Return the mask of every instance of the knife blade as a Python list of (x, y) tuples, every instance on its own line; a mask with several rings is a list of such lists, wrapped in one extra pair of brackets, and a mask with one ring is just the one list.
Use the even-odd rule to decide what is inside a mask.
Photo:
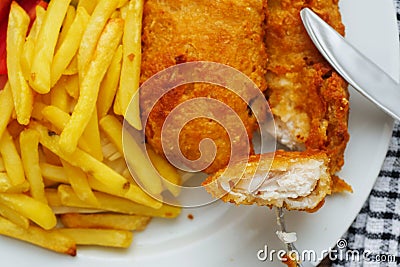
[(351, 85), (364, 96), (379, 107), (384, 111), (395, 119), (400, 120), (400, 84), (398, 83), (377, 65), (364, 55), (348, 42), (328, 24), (309, 8), (305, 8), (301, 10), (300, 15), (304, 25), (311, 39), (319, 51), (338, 73)]

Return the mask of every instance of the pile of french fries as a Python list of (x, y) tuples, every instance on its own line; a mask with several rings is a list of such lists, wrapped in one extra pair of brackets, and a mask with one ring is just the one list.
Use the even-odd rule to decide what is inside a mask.
[[(37, 5), (36, 18), (32, 25), (26, 12), (14, 1), (11, 6), (7, 34), (7, 57), (8, 81), (0, 94), (0, 234), (26, 241), (62, 253), (76, 256), (76, 245), (93, 245), (128, 248), (132, 240), (132, 230), (144, 230), (152, 217), (174, 218), (179, 215), (181, 209), (163, 203), (149, 196), (136, 184), (129, 171), (123, 155), (122, 140), (122, 121), (130, 100), (139, 86), (141, 55), (141, 36), (143, 0), (51, 0), (47, 9)], [(163, 158), (152, 152), (148, 153), (154, 165), (170, 183), (165, 183), (163, 179), (147, 181), (145, 165), (141, 151), (134, 148), (137, 172), (148, 190), (160, 194), (166, 190), (176, 196), (179, 192), (176, 187), (168, 185), (181, 183), (179, 173)], [(134, 114), (130, 114), (129, 124), (141, 130), (139, 101), (132, 103)]]

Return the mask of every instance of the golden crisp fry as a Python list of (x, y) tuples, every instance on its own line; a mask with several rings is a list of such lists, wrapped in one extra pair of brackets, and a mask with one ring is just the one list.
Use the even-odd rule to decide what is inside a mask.
[(37, 245), (41, 247), (55, 251), (61, 253), (67, 254), (72, 256), (76, 256), (76, 245), (74, 240), (60, 233), (55, 230), (47, 231), (40, 228), (32, 225), (27, 229), (17, 225), (2, 217), (0, 217), (0, 234), (21, 240)]
[(98, 117), (101, 118), (105, 116), (111, 108), (119, 83), (120, 75), (121, 71), (122, 49), (121, 44), (116, 51), (113, 57), (112, 61), (102, 82), (101, 82), (99, 94), (97, 103)]
[[(52, 123), (55, 128), (60, 132), (61, 132), (70, 120), (70, 116), (69, 114), (54, 106), (47, 106), (41, 111), (45, 119)], [(99, 160), (102, 160), (102, 155), (99, 155), (99, 150), (96, 146), (91, 146), (92, 144), (97, 145), (96, 140), (90, 140), (93, 134), (89, 132), (93, 129), (86, 128), (81, 138), (79, 139), (78, 144), (79, 148), (80, 148), (94, 157)]]
[(117, 8), (121, 8), (127, 5), (129, 0), (119, 0), (119, 2)]
[(43, 177), (49, 180), (53, 181), (57, 183), (61, 183), (68, 184), (69, 182), (68, 178), (66, 175), (64, 168), (60, 166), (52, 165), (48, 163), (40, 163), (40, 166)]
[(62, 43), (63, 43), (70, 28), (76, 16), (77, 10), (73, 7), (75, 6), (69, 5), (63, 21), (62, 24), (61, 30), (58, 38), (55, 51), (57, 51)]
[(0, 193), (0, 202), (8, 206), (27, 218), (31, 220), (46, 230), (54, 228), (57, 222), (56, 218), (49, 206), (41, 202), (26, 195), (22, 194)]
[(94, 189), (101, 192), (127, 199), (132, 201), (154, 209), (159, 209), (163, 204), (159, 201), (151, 197), (146, 193), (138, 186), (131, 183), (127, 190), (111, 190), (108, 186), (93, 178), (89, 176), (88, 179), (90, 186)]
[[(96, 179), (90, 176), (87, 177), (90, 187), (95, 190), (113, 195), (131, 200), (131, 201), (156, 209), (160, 208), (163, 204), (161, 202), (154, 199), (145, 193), (141, 188), (136, 185), (130, 183), (128, 189), (124, 188), (117, 190), (113, 189), (106, 185), (100, 182)], [(63, 167), (53, 165), (46, 163), (40, 163), (41, 168), (43, 177), (52, 181), (59, 183), (68, 184), (69, 182), (64, 170)]]
[(20, 134), (20, 143), (21, 155), (22, 161), (26, 175), (26, 177), (30, 184), (30, 192), (32, 197), (46, 204), (47, 204), (47, 200), (44, 194), (44, 185), (40, 167), (39, 164), (39, 154), (38, 152), (39, 136), (37, 132), (31, 129), (27, 129)]
[(39, 124), (35, 123), (31, 123), (31, 127), (39, 132), (39, 141), (43, 146), (47, 148), (62, 159), (63, 159), (72, 165), (76, 167), (80, 167), (84, 171), (89, 173), (95, 178), (108, 186), (112, 190), (127, 190), (129, 187), (129, 182), (122, 176), (114, 171), (103, 163), (97, 160), (84, 151), (77, 149), (71, 154), (64, 153), (61, 149), (59, 145), (59, 137), (52, 132), (47, 129)]
[(79, 0), (77, 8), (84, 7), (88, 14), (92, 14), (98, 2), (98, 0)]
[(57, 232), (69, 237), (75, 241), (77, 245), (93, 245), (109, 247), (114, 247), (125, 248), (129, 247), (132, 241), (133, 235), (132, 231), (117, 230), (107, 229), (103, 229), (65, 228), (61, 228), (56, 230)]
[(77, 53), (73, 58), (70, 63), (65, 70), (64, 69), (63, 75), (73, 75), (78, 74), (78, 60)]
[[(141, 63), (141, 42), (142, 24), (143, 4), (143, 0), (137, 0), (135, 1), (130, 1), (128, 7), (125, 22), (123, 40), (123, 54), (120, 84), (116, 97), (120, 107), (121, 114), (116, 113), (119, 115), (124, 115), (126, 120), (134, 127), (140, 131), (142, 128), (139, 105), (139, 97), (132, 98), (138, 90), (139, 86)], [(129, 114), (126, 113), (129, 105)]]
[(46, 188), (45, 190), (45, 194), (49, 205), (52, 207), (57, 207), (62, 206), (62, 204), (59, 196), (58, 193), (57, 189), (53, 188)]
[(51, 84), (53, 87), (60, 78), (65, 70), (71, 62), (79, 48), (83, 34), (90, 17), (85, 8), (82, 7), (77, 9), (76, 15), (66, 34), (64, 40), (60, 40), (61, 43), (59, 48), (56, 52), (52, 63), (51, 70)]
[(42, 6), (38, 5), (36, 7), (36, 17), (34, 21), (24, 44), (23, 51), (23, 52), (21, 56), (21, 66), (24, 76), (26, 80), (29, 80), (29, 77), (33, 58), (34, 54), (35, 44), (38, 34), (38, 32), (42, 24), (45, 12), (45, 10)]
[(11, 182), (6, 173), (2, 172), (0, 172), (0, 192), (15, 193), (23, 193), (28, 191), (30, 187), (29, 183), (26, 181), (23, 183), (15, 186), (11, 184)]
[(84, 202), (79, 199), (71, 187), (66, 185), (61, 185), (57, 188), (63, 205), (68, 206), (86, 208), (98, 208), (109, 211), (126, 214), (131, 214), (154, 217), (173, 218), (177, 217), (180, 213), (181, 209), (179, 208), (164, 204), (161, 208), (157, 209), (153, 209), (133, 202), (129, 200), (122, 198), (99, 192), (94, 192), (96, 197), (99, 202), (99, 206), (94, 206)]
[(28, 15), (16, 2), (12, 2), (9, 17), (6, 45), (7, 49), (7, 67), (9, 76), (8, 76), (14, 103), (17, 119), (20, 124), (25, 125), (29, 123), (33, 105), (33, 93), (24, 77), (21, 66), (21, 55), (23, 51), (23, 47), (30, 20)]
[(73, 166), (69, 164), (69, 163), (62, 160), (62, 163), (70, 184), (77, 195), (81, 200), (89, 203), (97, 207), (98, 203), (98, 202), (88, 182), (86, 173), (85, 173), (79, 168)]
[(51, 105), (56, 107), (67, 113), (69, 113), (70, 105), (69, 97), (62, 82), (55, 84), (50, 93)]
[(159, 173), (164, 179), (162, 180), (164, 185), (175, 197), (179, 195), (180, 193), (181, 178), (178, 172), (177, 171), (166, 159), (159, 155), (155, 153), (155, 152), (152, 148), (148, 147), (147, 150), (148, 155), (152, 163)]
[(55, 214), (59, 214), (78, 213), (88, 213), (92, 214), (96, 212), (105, 212), (101, 210), (92, 209), (88, 209), (72, 207), (67, 207), (62, 205), (60, 197), (59, 197), (57, 189), (53, 188), (46, 188), (45, 190), (45, 194), (49, 204)]
[(90, 119), (88, 115), (94, 112), (98, 95), (100, 84), (112, 59), (113, 53), (118, 46), (122, 35), (123, 24), (123, 20), (119, 19), (113, 19), (108, 22), (99, 40), (96, 50), (96, 57), (90, 63), (82, 81), (80, 87), (80, 94), (70, 120), (64, 129), (60, 136), (60, 146), (63, 151), (67, 153), (71, 153), (76, 149), (79, 139), (86, 127)]
[[(146, 190), (155, 195), (159, 195), (163, 190), (162, 183), (160, 178), (158, 174), (154, 169), (151, 163), (144, 154), (144, 153), (132, 138), (129, 138), (128, 134), (124, 136), (126, 145), (125, 148), (128, 155), (134, 155), (134, 161), (131, 156), (127, 158), (129, 164), (136, 173), (137, 177), (143, 185)], [(117, 148), (120, 153), (124, 154), (122, 143), (122, 125), (113, 115), (108, 115), (100, 120), (100, 126), (109, 139)]]
[[(93, 12), (89, 22), (83, 35), (80, 47), (78, 53), (78, 69), (80, 74), (80, 78), (86, 77), (86, 71), (92, 58), (92, 56), (95, 52), (97, 44), (105, 26), (108, 20), (117, 7), (118, 3), (118, 0), (100, 0)], [(91, 10), (88, 10), (89, 15)]]
[(83, 138), (90, 148), (90, 154), (98, 160), (103, 162), (103, 156), (101, 143), (100, 138), (99, 126), (98, 123), (97, 109), (96, 106), (85, 129), (82, 135), (81, 139)]
[(72, 228), (90, 228), (109, 229), (113, 229), (131, 231), (135, 230), (137, 231), (144, 230), (152, 218), (147, 216), (130, 215), (110, 213), (86, 214), (71, 213), (69, 214), (63, 214), (61, 217), (61, 221), (65, 227)]
[(12, 185), (19, 185), (25, 182), (25, 175), (21, 159), (14, 144), (13, 139), (8, 130), (5, 130), (2, 137), (0, 139), (0, 153), (2, 156), (5, 168), (6, 168), (7, 174), (10, 180)]
[(2, 203), (0, 203), (0, 215), (4, 217), (17, 225), (25, 229), (27, 229), (29, 226), (29, 221), (28, 219), (9, 207), (10, 206), (5, 205)]
[(5, 130), (9, 121), (10, 121), (11, 115), (13, 111), (14, 107), (12, 95), (11, 90), (9, 83), (10, 82), (7, 82), (3, 90), (0, 90), (0, 105), (1, 109), (0, 120), (0, 139)]
[(75, 99), (78, 99), (79, 95), (79, 77), (76, 73), (75, 75), (65, 76), (60, 79), (64, 80), (62, 82), (65, 88), (65, 89), (70, 96)]
[(50, 1), (35, 44), (35, 51), (32, 63), (31, 72), (29, 82), (33, 89), (39, 93), (44, 94), (49, 92), (51, 87), (51, 66), (56, 45), (58, 39), (61, 26), (71, 0), (58, 0), (56, 1)]

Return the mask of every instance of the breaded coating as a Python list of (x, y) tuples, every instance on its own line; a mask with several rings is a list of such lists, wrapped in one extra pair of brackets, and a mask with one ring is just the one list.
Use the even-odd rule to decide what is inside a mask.
[(275, 117), (279, 141), (290, 148), (295, 150), (314, 149), (325, 151), (330, 159), (329, 167), (332, 174), (340, 170), (344, 162), (344, 151), (349, 138), (347, 123), (349, 108), (347, 84), (321, 56), (308, 36), (300, 18), (300, 10), (306, 6), (312, 9), (339, 32), (344, 35), (344, 27), (341, 21), (337, 0), (269, 0), (268, 5), (269, 15), (267, 25), (267, 52), (269, 56), (267, 80), (268, 86), (266, 93), (271, 109)]
[[(291, 152), (278, 150), (275, 153), (251, 156), (248, 162), (244, 161), (238, 162), (230, 169), (224, 169), (219, 171), (205, 180), (203, 184), (208, 192), (215, 197), (221, 198), (224, 202), (230, 202), (238, 205), (242, 204), (246, 205), (257, 204), (261, 206), (269, 206), (284, 207), (289, 210), (302, 210), (313, 212), (322, 206), (325, 196), (331, 193), (331, 177), (328, 166), (329, 160), (325, 153), (319, 151)], [(241, 177), (242, 169), (245, 169)]]
[[(173, 65), (194, 61), (210, 61), (228, 65), (246, 74), (263, 92), (266, 88), (266, 71), (267, 57), (265, 45), (266, 0), (226, 0), (218, 1), (198, 0), (194, 1), (180, 0), (149, 0), (145, 2), (142, 40), (143, 46), (141, 83), (145, 81), (155, 74)], [(204, 97), (217, 99), (229, 105), (241, 119), (248, 135), (240, 138), (251, 139), (256, 126), (256, 120), (249, 110), (247, 105), (242, 99), (232, 92), (226, 89), (208, 84), (197, 84), (177, 87), (164, 96), (151, 111), (146, 127), (146, 140), (158, 154), (163, 154), (161, 143), (161, 130), (164, 122), (169, 113), (179, 104), (197, 97)], [(212, 173), (226, 166), (230, 158), (231, 149), (229, 137), (223, 127), (216, 122), (205, 118), (200, 118), (189, 122), (181, 131), (179, 137), (179, 145), (184, 156), (193, 161), (200, 157), (199, 142), (206, 138), (212, 139), (217, 146), (217, 152), (214, 162), (204, 171)], [(141, 92), (141, 99), (145, 99), (141, 109), (145, 110), (149, 108), (145, 100), (153, 93), (149, 90)], [(249, 152), (244, 149), (243, 153)]]

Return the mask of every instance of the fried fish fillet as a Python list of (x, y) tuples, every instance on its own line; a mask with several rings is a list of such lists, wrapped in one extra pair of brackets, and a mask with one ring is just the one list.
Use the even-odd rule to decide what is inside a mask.
[[(265, 45), (266, 0), (226, 0), (218, 1), (198, 0), (194, 1), (180, 0), (146, 0), (144, 8), (144, 13), (142, 41), (143, 45), (141, 82), (144, 82), (157, 73), (169, 67), (186, 62), (197, 61), (210, 61), (228, 65), (247, 75), (263, 92), (266, 88), (266, 71), (267, 57)], [(257, 124), (254, 116), (248, 109), (247, 103), (231, 91), (214, 85), (197, 83), (178, 87), (164, 95), (151, 111), (145, 129), (147, 142), (152, 146), (157, 153), (163, 154), (161, 139), (161, 133), (164, 122), (171, 111), (180, 104), (191, 99), (202, 97), (217, 99), (230, 106), (242, 121), (248, 136), (240, 136), (241, 140), (250, 140)], [(210, 174), (226, 166), (230, 159), (231, 145), (228, 134), (223, 127), (215, 121), (205, 118), (198, 118), (187, 123), (180, 132), (179, 137), (180, 150), (185, 157), (193, 161), (200, 157), (199, 142), (204, 139), (209, 138), (213, 140), (217, 149), (216, 155), (211, 165), (204, 170)], [(145, 114), (151, 106), (146, 101), (152, 93), (151, 90), (141, 91), (142, 108)]]
[(332, 174), (340, 170), (344, 162), (344, 152), (349, 138), (348, 129), (349, 97), (346, 83), (321, 56), (308, 36), (300, 18), (300, 9), (309, 7), (320, 16), (340, 33), (344, 35), (344, 28), (338, 6), (338, 0), (268, 0), (268, 7), (269, 13), (266, 32), (266, 38), (267, 52), (269, 56), (267, 80), (268, 84), (266, 95), (275, 118), (278, 139), (281, 143), (294, 150), (317, 149), (326, 152), (330, 160), (329, 167)]
[(277, 151), (275, 153), (251, 156), (249, 160), (235, 163), (231, 169), (223, 169), (208, 177), (203, 184), (206, 190), (213, 196), (221, 199), (226, 202), (231, 202), (238, 205), (243, 204), (247, 205), (255, 203), (262, 206), (269, 206), (284, 207), (291, 210), (298, 210), (313, 211), (322, 205), (326, 195), (331, 194), (331, 176), (329, 170), (329, 159), (324, 152), (316, 151), (297, 152)]

